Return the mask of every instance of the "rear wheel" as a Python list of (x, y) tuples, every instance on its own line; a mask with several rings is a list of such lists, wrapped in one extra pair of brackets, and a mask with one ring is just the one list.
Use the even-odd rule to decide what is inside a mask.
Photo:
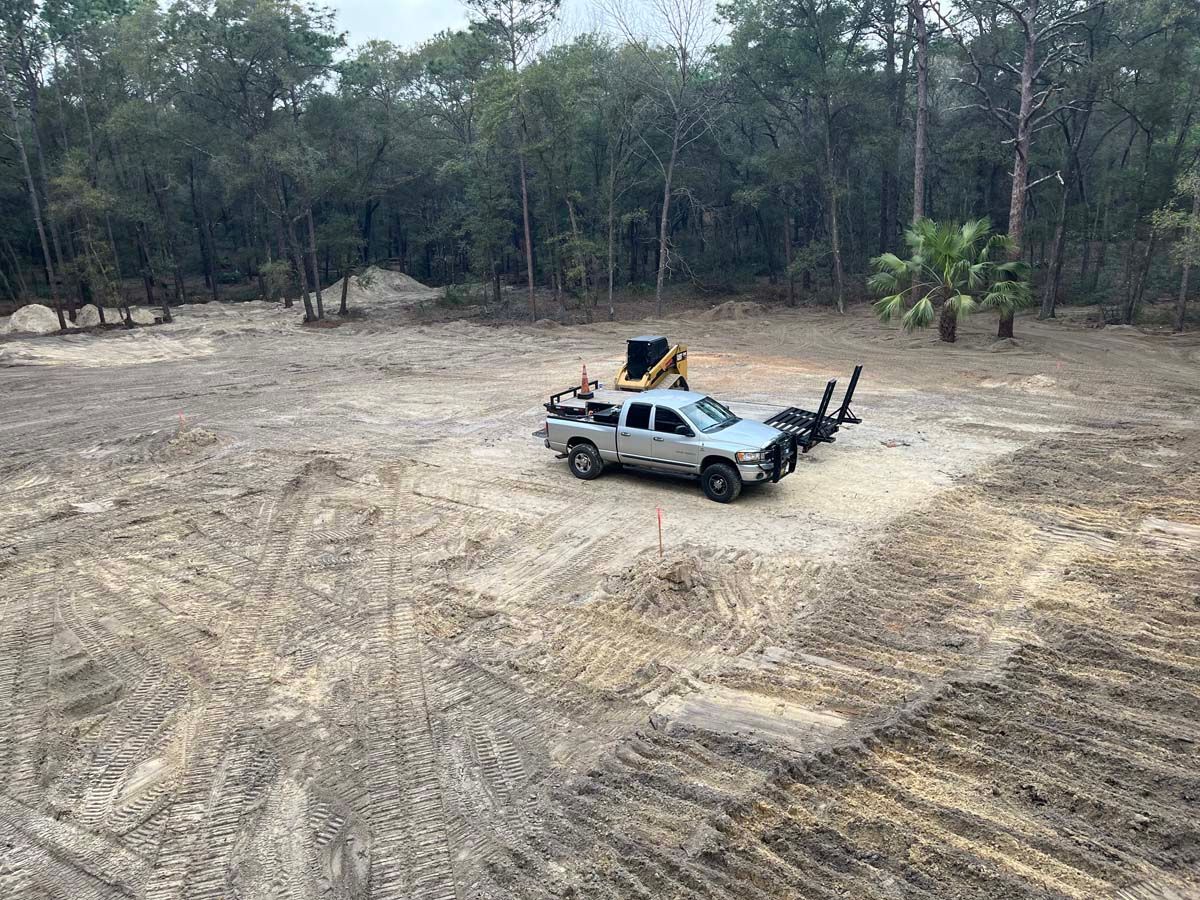
[(596, 447), (590, 443), (575, 444), (568, 452), (568, 463), (573, 476), (583, 480), (591, 480), (599, 477), (603, 470), (603, 462)]
[(736, 499), (740, 493), (742, 486), (741, 478), (733, 467), (724, 463), (713, 463), (706, 468), (701, 476), (702, 487), (707, 497), (715, 502), (728, 503)]

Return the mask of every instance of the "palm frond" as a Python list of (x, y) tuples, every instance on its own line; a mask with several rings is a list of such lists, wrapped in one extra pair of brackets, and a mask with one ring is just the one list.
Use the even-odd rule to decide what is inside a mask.
[(966, 222), (961, 226), (960, 233), (962, 243), (964, 247), (973, 247), (990, 234), (991, 230), (991, 222), (986, 218)]
[(980, 305), (985, 308), (993, 309), (1003, 312), (1013, 311), (1030, 305), (1033, 301), (1033, 295), (1026, 281), (996, 281), (984, 297)]
[(910, 263), (904, 260), (894, 254), (889, 252), (880, 255), (871, 259), (870, 262), (873, 267), (881, 271), (886, 271), (896, 275), (902, 274), (908, 271)]
[(890, 271), (880, 271), (869, 277), (867, 283), (868, 287), (873, 293), (880, 294), (894, 293), (899, 289), (900, 285), (898, 277)]
[(904, 310), (904, 293), (897, 293), (882, 298), (873, 304), (873, 310), (882, 322), (889, 322), (893, 318), (902, 314)]
[(919, 300), (903, 317), (902, 324), (905, 330), (910, 331), (920, 328), (928, 327), (934, 319), (934, 307), (928, 295)]
[(959, 293), (949, 298), (946, 302), (958, 318), (972, 313), (977, 309), (977, 304), (973, 297), (967, 294)]

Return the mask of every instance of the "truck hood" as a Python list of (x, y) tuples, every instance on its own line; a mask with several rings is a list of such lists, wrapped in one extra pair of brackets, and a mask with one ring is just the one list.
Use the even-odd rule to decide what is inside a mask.
[(703, 435), (705, 443), (709, 445), (723, 444), (750, 450), (764, 449), (782, 434), (778, 429), (760, 422), (743, 419), (736, 423), (713, 433)]

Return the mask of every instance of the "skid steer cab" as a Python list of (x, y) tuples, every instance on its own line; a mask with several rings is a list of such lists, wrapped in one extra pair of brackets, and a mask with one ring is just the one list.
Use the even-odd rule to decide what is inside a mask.
[(687, 347), (682, 344), (671, 346), (665, 336), (646, 335), (628, 339), (627, 345), (626, 363), (617, 374), (614, 387), (623, 391), (641, 392), (661, 388), (688, 390), (687, 373)]

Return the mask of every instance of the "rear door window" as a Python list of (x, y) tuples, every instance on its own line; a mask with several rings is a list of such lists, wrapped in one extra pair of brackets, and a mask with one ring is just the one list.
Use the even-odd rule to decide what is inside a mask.
[(650, 426), (650, 415), (652, 407), (647, 404), (636, 403), (631, 405), (627, 414), (626, 423), (626, 427), (644, 430), (649, 430)]
[(672, 410), (659, 406), (655, 408), (654, 431), (666, 434), (677, 434), (677, 427), (685, 424), (681, 417)]

